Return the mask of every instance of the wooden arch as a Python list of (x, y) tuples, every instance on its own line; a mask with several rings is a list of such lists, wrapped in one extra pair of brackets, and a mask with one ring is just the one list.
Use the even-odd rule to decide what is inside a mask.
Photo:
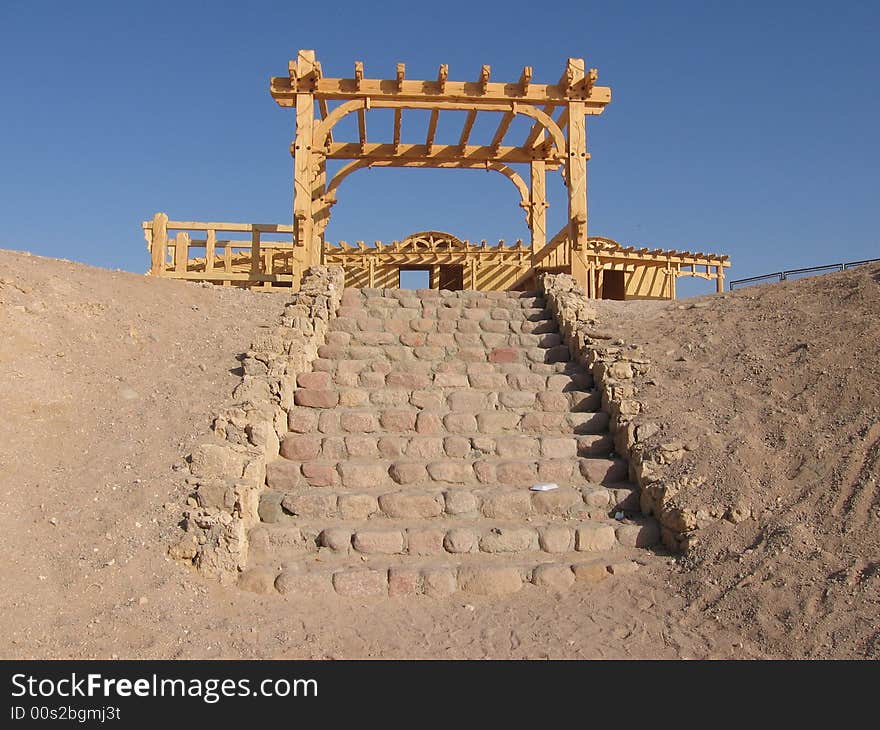
[(498, 172), (511, 181), (518, 191), (520, 198), (520, 206), (528, 211), (530, 194), (528, 186), (522, 177), (508, 165), (496, 162), (489, 162), (483, 163), (463, 161), (452, 161), (444, 163), (431, 164), (418, 161), (401, 161), (387, 160), (383, 161), (357, 160), (348, 163), (338, 170), (329, 182), (324, 198), (326, 207), (332, 207), (337, 201), (336, 191), (345, 179), (357, 170), (374, 167), (396, 167), (419, 168), (437, 167), (457, 169), (469, 169), (493, 171)]

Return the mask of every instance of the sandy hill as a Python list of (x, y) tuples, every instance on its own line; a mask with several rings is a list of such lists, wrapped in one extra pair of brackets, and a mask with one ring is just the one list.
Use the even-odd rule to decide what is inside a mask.
[(641, 396), (662, 430), (657, 439), (681, 442), (688, 451), (674, 468), (691, 485), (678, 497), (700, 514), (699, 542), (684, 559), (653, 555), (639, 572), (583, 590), (558, 595), (530, 586), (505, 599), (316, 599), (248, 594), (201, 579), (165, 556), (188, 491), (184, 458), (208, 430), (211, 413), (225, 404), (238, 379), (239, 358), (259, 327), (275, 322), (286, 297), (160, 280), (0, 250), (0, 544), (5, 558), (0, 657), (20, 657), (646, 657), (740, 657), (795, 656), (878, 657), (880, 492), (880, 362), (880, 268), (874, 267), (684, 302), (598, 304), (609, 333), (643, 345), (655, 364), (653, 384)]

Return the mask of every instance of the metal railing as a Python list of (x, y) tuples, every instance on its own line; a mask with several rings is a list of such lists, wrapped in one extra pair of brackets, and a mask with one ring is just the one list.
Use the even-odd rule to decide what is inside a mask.
[(776, 272), (763, 275), (729, 281), (730, 291), (739, 287), (775, 281), (780, 282), (799, 277), (845, 270), (870, 263), (880, 262), (880, 258), (848, 262)]

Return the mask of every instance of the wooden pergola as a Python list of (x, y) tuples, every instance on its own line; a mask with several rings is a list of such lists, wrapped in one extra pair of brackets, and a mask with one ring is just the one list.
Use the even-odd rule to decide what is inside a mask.
[[(582, 59), (569, 58), (557, 84), (534, 83), (532, 67), (524, 67), (517, 82), (492, 81), (490, 66), (483, 66), (474, 81), (452, 81), (444, 63), (433, 80), (407, 80), (405, 65), (398, 63), (393, 79), (365, 79), (363, 63), (355, 62), (353, 78), (325, 78), (313, 51), (302, 49), (288, 66), (288, 75), (270, 79), (271, 94), (280, 106), (296, 108), (296, 135), (290, 149), (294, 159), (293, 224), (177, 221), (160, 212), (141, 225), (151, 254), (151, 275), (264, 289), (298, 287), (304, 271), (315, 264), (339, 265), (344, 269), (346, 286), (396, 287), (402, 270), (427, 269), (432, 288), (531, 289), (539, 272), (569, 273), (579, 281), (590, 298), (633, 299), (675, 299), (677, 277), (688, 276), (714, 280), (718, 291), (723, 291), (727, 255), (625, 245), (611, 239), (588, 235), (586, 116), (601, 114), (611, 99), (611, 88), (596, 85), (597, 70), (587, 70)], [(514, 184), (528, 223), (530, 242), (492, 245), (473, 243), (440, 231), (425, 231), (385, 244), (327, 242), (324, 236), (341, 183), (355, 171), (370, 167), (477, 169), (499, 172)], [(547, 170), (562, 170), (567, 198), (566, 222), (554, 236), (547, 236)], [(465, 116), (456, 144), (442, 143), (437, 140), (440, 114), (456, 112)], [(393, 111), (393, 124), (385, 124), (389, 139), (377, 141), (367, 138), (368, 112), (378, 109)], [(405, 112), (420, 111), (426, 118), (423, 141), (405, 142), (401, 133)], [(478, 141), (475, 124), (479, 114), (493, 115), (497, 121), (490, 134)], [(353, 114), (356, 119), (356, 139), (341, 139), (339, 123)], [(515, 141), (512, 125), (518, 115), (530, 122)], [(328, 179), (327, 160), (340, 161), (341, 167)]]
[[(405, 65), (398, 62), (394, 79), (366, 79), (362, 62), (355, 62), (353, 78), (326, 78), (313, 50), (301, 50), (289, 64), (287, 75), (271, 78), (271, 94), (280, 106), (296, 108), (296, 137), (291, 147), (294, 163), (293, 218), (296, 262), (302, 267), (323, 262), (325, 255), (325, 231), (340, 183), (355, 170), (375, 166), (431, 168), (484, 169), (500, 172), (514, 183), (528, 218), (532, 264), (540, 269), (542, 253), (547, 247), (546, 208), (546, 171), (563, 167), (568, 199), (568, 223), (563, 227), (566, 244), (575, 255), (569, 256), (571, 273), (586, 285), (589, 267), (584, 254), (587, 242), (587, 171), (586, 116), (601, 114), (611, 99), (611, 88), (596, 85), (597, 70), (585, 68), (584, 59), (570, 58), (557, 84), (532, 83), (532, 66), (525, 66), (517, 82), (492, 81), (490, 66), (483, 65), (477, 78), (470, 81), (449, 80), (447, 64), (440, 65), (436, 80), (407, 80)], [(402, 120), (407, 110), (426, 110), (430, 112), (424, 143), (404, 143), (401, 138)], [(447, 111), (463, 111), (467, 114), (457, 144), (435, 143), (439, 115)], [(393, 139), (373, 142), (367, 135), (368, 112), (377, 108), (394, 110)], [(494, 113), (499, 119), (492, 138), (478, 143), (470, 136), (479, 113)], [(527, 136), (513, 144), (505, 144), (512, 121), (520, 114), (533, 122)], [(338, 123), (351, 113), (357, 116), (358, 140), (341, 140), (333, 133)], [(328, 182), (326, 160), (348, 161)], [(529, 164), (529, 184), (510, 166), (517, 163)]]

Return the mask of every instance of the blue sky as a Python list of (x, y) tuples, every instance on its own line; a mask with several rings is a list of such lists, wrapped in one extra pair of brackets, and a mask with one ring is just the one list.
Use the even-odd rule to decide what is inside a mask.
[[(351, 76), (354, 60), (363, 60), (367, 76), (392, 77), (396, 61), (406, 62), (408, 78), (435, 77), (438, 64), (448, 62), (450, 78), (477, 78), (481, 64), (491, 64), (494, 80), (518, 79), (523, 64), (533, 65), (535, 82), (556, 82), (568, 56), (584, 57), (615, 95), (604, 116), (589, 119), (590, 232), (633, 244), (730, 253), (733, 279), (788, 268), (880, 256), (878, 216), (880, 85), (880, 3), (875, 2), (455, 2), (334, 2), (321, 5), (289, 2), (54, 2), (3, 0), (0, 9), (0, 246), (140, 272), (149, 266), (139, 223), (161, 209), (175, 219), (286, 222), (291, 216), (293, 112), (276, 107), (268, 92), (268, 76), (283, 74), (298, 48), (315, 48), (327, 76)], [(527, 239), (528, 232), (512, 186), (500, 175), (477, 171), (375, 170), (358, 172), (345, 182), (328, 231), (328, 240), (394, 240), (417, 230), (442, 229), (471, 240)], [(566, 213), (561, 184), (554, 176), (548, 229), (558, 230)], [(404, 133), (405, 141), (422, 141), (425, 133), (416, 120)], [(440, 137), (457, 137), (456, 118), (441, 120)], [(685, 293), (710, 290), (706, 282), (695, 282)], [(381, 137), (383, 121), (368, 124), (370, 133)]]

